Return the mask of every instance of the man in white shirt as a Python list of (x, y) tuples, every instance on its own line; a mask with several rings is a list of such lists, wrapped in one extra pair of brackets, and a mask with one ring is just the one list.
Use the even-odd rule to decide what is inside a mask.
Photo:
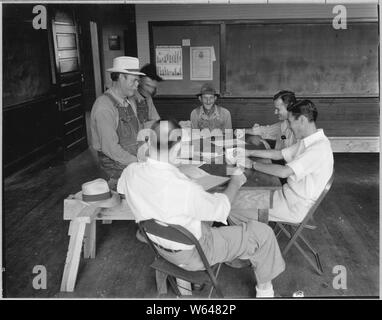
[(255, 145), (259, 145), (262, 143), (269, 149), (270, 147), (266, 140), (271, 140), (275, 141), (275, 145), (274, 149), (279, 150), (293, 145), (296, 141), (295, 137), (292, 130), (289, 126), (288, 120), (288, 107), (292, 106), (296, 101), (295, 94), (290, 91), (283, 90), (274, 95), (273, 100), (275, 111), (275, 115), (278, 115), (279, 122), (271, 125), (267, 125), (261, 126), (257, 124), (254, 125), (253, 128), (245, 130), (246, 134), (248, 134), (247, 142), (251, 143)]
[[(288, 123), (298, 141), (298, 142), (290, 147), (279, 150), (254, 150), (246, 152), (245, 166), (269, 174), (282, 178), (287, 178), (287, 183), (283, 185), (282, 190), (276, 191), (273, 198), (273, 207), (269, 211), (269, 221), (284, 221), (294, 223), (300, 223), (323, 191), (333, 172), (334, 160), (330, 142), (324, 134), (323, 129), (316, 129), (317, 110), (314, 104), (309, 100), (302, 100), (289, 107)], [(253, 161), (249, 157), (255, 157), (268, 158), (274, 160), (284, 159), (287, 165), (269, 164)], [(235, 216), (230, 218), (237, 223), (240, 221), (246, 222), (252, 220), (252, 216)]]
[[(171, 121), (158, 121), (152, 126), (153, 134), (149, 142), (157, 141), (157, 143), (151, 143), (149, 156), (146, 162), (132, 163), (123, 172), (118, 182), (118, 192), (124, 194), (135, 216), (136, 221), (155, 219), (168, 223), (181, 225), (190, 231), (199, 241), (211, 265), (236, 259), (249, 259), (252, 264), (257, 281), (256, 291), (258, 297), (273, 297), (274, 293), (271, 281), (285, 269), (285, 264), (280, 252), (277, 241), (273, 232), (267, 225), (256, 221), (241, 223), (235, 226), (213, 227), (205, 221), (216, 221), (225, 224), (231, 208), (231, 204), (241, 186), (246, 182), (246, 176), (241, 173), (232, 177), (227, 187), (223, 193), (209, 193), (182, 173), (177, 167), (177, 159), (180, 149), (180, 142), (176, 138), (181, 138), (181, 130), (178, 124)], [(198, 270), (203, 269), (203, 265), (194, 247), (150, 236), (155, 243), (159, 245), (158, 250), (166, 259), (188, 270)]]

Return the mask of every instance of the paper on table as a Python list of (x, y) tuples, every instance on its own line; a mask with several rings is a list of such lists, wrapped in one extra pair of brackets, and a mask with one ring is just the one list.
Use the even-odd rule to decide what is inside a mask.
[(211, 152), (200, 152), (194, 151), (193, 154), (194, 157), (198, 157), (204, 160), (211, 160), (218, 157), (223, 156), (223, 153)]
[(195, 181), (196, 182), (203, 187), (203, 189), (207, 191), (213, 188), (221, 185), (230, 180), (230, 178), (213, 175), (208, 175), (200, 178)]
[(220, 147), (231, 148), (238, 145), (239, 144), (246, 144), (246, 142), (242, 140), (234, 139), (228, 139), (224, 140), (220, 140), (214, 141), (212, 143), (216, 144), (215, 145)]
[(180, 171), (188, 177), (192, 179), (198, 179), (204, 176), (209, 175), (208, 173), (194, 165), (188, 164), (184, 164), (178, 167)]
[(179, 170), (195, 182), (202, 186), (204, 190), (208, 191), (209, 190), (215, 187), (223, 184), (229, 180), (231, 178), (212, 175), (210, 174), (201, 169), (196, 167), (192, 165), (180, 165)]

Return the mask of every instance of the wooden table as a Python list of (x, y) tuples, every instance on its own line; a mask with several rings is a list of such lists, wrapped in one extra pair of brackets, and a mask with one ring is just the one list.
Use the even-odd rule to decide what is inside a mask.
[[(68, 234), (70, 238), (63, 276), (61, 286), (61, 291), (73, 292), (74, 288), (82, 249), (83, 245), (84, 258), (95, 258), (96, 246), (96, 220), (100, 220), (110, 222), (113, 220), (135, 220), (132, 212), (125, 199), (121, 200), (120, 205), (112, 208), (101, 208), (92, 206), (82, 201), (80, 192), (64, 200), (64, 220), (70, 220), (70, 224)], [(244, 186), (240, 189), (237, 196), (231, 206), (231, 212), (246, 213), (257, 216), (258, 221), (267, 222), (269, 208), (272, 208), (272, 199), (274, 191), (281, 188), (281, 184), (278, 178), (252, 170), (246, 170), (247, 181)], [(214, 159), (208, 164), (203, 164), (200, 168), (213, 175), (227, 176), (226, 166), (223, 156), (223, 164), (216, 164)], [(265, 190), (269, 191), (270, 204), (263, 208), (258, 208), (254, 199), (254, 190)], [(218, 148), (211, 144), (211, 152), (215, 152)], [(219, 187), (209, 191), (218, 191), (223, 189), (223, 187)], [(246, 145), (246, 149), (253, 149), (256, 147)], [(263, 161), (267, 162), (267, 160), (262, 159), (258, 161)]]

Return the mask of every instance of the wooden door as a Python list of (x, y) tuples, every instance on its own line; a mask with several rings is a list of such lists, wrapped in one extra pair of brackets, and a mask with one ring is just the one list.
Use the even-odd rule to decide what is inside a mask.
[(81, 68), (78, 25), (73, 11), (69, 9), (60, 9), (54, 11), (52, 15), (52, 30), (55, 60), (58, 102), (61, 118), (61, 136), (63, 155), (64, 159), (68, 160), (83, 151), (88, 147), (86, 133), (86, 126), (84, 105), (83, 100), (83, 74)]

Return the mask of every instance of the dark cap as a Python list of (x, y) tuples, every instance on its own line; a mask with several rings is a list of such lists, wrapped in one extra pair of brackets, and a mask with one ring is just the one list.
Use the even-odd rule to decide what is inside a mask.
[(212, 84), (206, 83), (201, 87), (201, 89), (200, 93), (197, 94), (198, 97), (204, 94), (211, 94), (217, 96), (215, 97), (219, 97), (219, 95), (216, 91)]
[(140, 72), (144, 73), (146, 76), (153, 80), (155, 80), (159, 82), (164, 80), (157, 74), (156, 66), (153, 64), (145, 64), (140, 70)]

